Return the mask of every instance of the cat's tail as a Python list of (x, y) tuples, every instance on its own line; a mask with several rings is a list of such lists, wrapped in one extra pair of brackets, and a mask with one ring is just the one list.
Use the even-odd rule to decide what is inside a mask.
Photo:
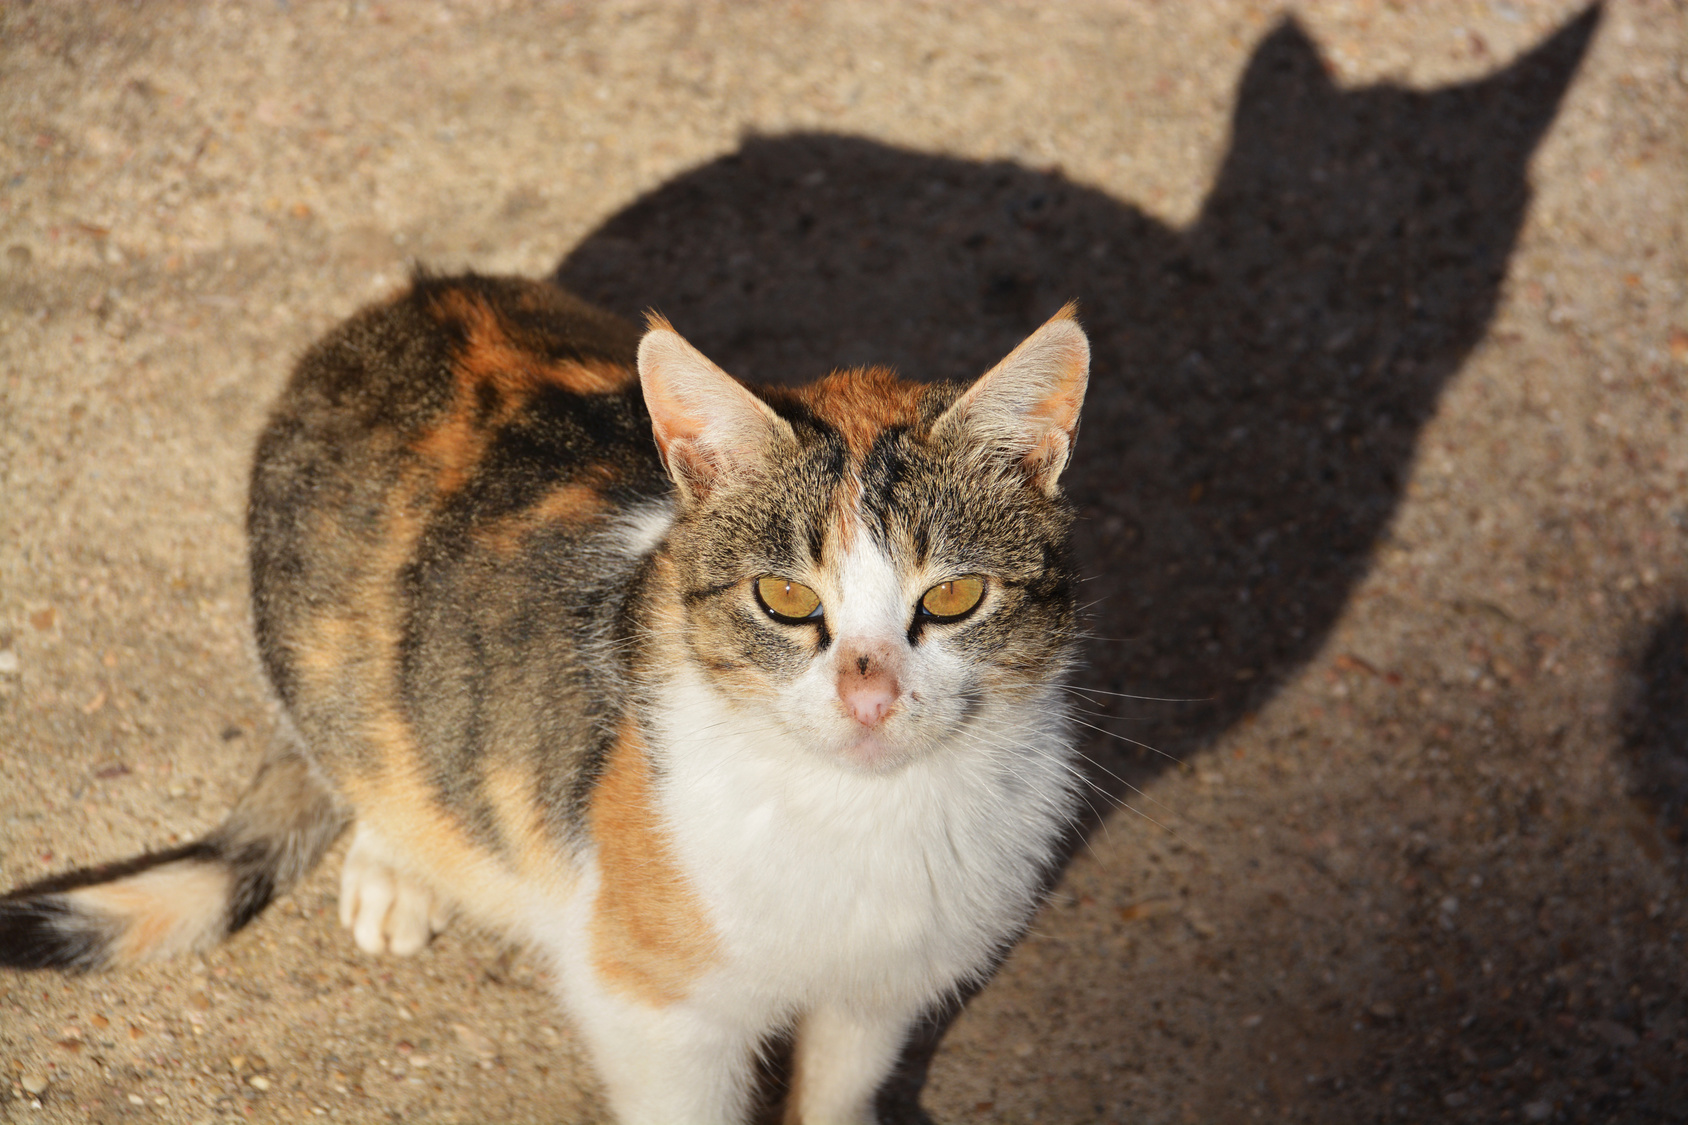
[(303, 756), (289, 749), (267, 760), (227, 821), (203, 840), (168, 852), (147, 854), (118, 864), (71, 873), (21, 888), (0, 899), (0, 966), (29, 969), (54, 968), (79, 971), (117, 967), (207, 948), (243, 926), (314, 866), (348, 823), (349, 816)]

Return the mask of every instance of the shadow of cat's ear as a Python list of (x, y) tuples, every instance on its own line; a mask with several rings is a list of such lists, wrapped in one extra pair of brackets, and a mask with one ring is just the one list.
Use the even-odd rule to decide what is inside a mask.
[(1088, 381), (1090, 350), (1088, 339), (1076, 319), (1076, 304), (1068, 304), (963, 393), (933, 425), (934, 436), (969, 442), (991, 457), (1006, 453), (1024, 468), (1034, 485), (1051, 495), (1069, 460)]
[(656, 442), (664, 467), (687, 500), (698, 500), (709, 493), (723, 474), (753, 468), (773, 447), (796, 441), (789, 424), (766, 404), (680, 336), (662, 316), (651, 314), (638, 350), (639, 375)]
[(1269, 108), (1276, 117), (1284, 116), (1286, 107), (1277, 95), (1287, 87), (1299, 90), (1335, 89), (1318, 46), (1294, 16), (1285, 18), (1258, 43), (1238, 84), (1234, 115), (1240, 117), (1258, 109)]
[(1597, 2), (1508, 66), (1487, 77), (1463, 87), (1453, 87), (1438, 96), (1449, 97), (1474, 96), (1473, 100), (1509, 122), (1515, 133), (1514, 142), (1531, 151), (1556, 117), (1562, 99), (1576, 74), (1603, 16), (1603, 5)]

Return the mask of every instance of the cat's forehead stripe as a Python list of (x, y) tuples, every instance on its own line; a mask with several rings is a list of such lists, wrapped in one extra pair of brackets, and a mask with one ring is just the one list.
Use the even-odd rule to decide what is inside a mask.
[[(833, 502), (835, 540), (842, 545), (844, 553), (848, 554), (857, 537), (856, 532), (862, 525), (862, 483), (854, 465), (846, 470), (836, 490)], [(819, 559), (820, 553), (815, 551), (815, 557)]]
[(844, 556), (850, 554), (863, 524), (864, 496), (861, 470), (879, 440), (889, 431), (918, 427), (922, 420), (922, 407), (930, 388), (922, 384), (903, 381), (886, 368), (872, 367), (837, 371), (791, 394), (813, 421), (836, 433), (843, 443), (846, 455), (832, 499), (832, 535)]

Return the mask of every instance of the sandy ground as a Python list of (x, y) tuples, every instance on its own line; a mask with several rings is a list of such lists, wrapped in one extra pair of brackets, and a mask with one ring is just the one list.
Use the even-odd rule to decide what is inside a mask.
[[(1596, 18), (1569, 3), (1069, 3), (1060, 5), (315, 3), (99, 5), (16, 1), (0, 11), (0, 887), (194, 837), (217, 823), (277, 730), (248, 649), (242, 516), (249, 449), (293, 356), (335, 321), (402, 282), (410, 263), (560, 277), (624, 313), (655, 304), (727, 367), (756, 378), (808, 378), (834, 363), (887, 360), (918, 376), (970, 377), (1067, 298), (1081, 299), (1098, 361), (1074, 471), (1096, 638), (1083, 676), (1099, 815), (1032, 933), (941, 1039), (922, 1098), (936, 1120), (991, 1122), (1683, 1121), (1688, 1118), (1688, 258), (1688, 10), (1679, 2), (1614, 2)], [(338, 854), (252, 926), (205, 958), (92, 979), (0, 974), (0, 1121), (589, 1121), (602, 1113), (578, 1046), (530, 956), (458, 928), (407, 961), (362, 957), (334, 921)]]

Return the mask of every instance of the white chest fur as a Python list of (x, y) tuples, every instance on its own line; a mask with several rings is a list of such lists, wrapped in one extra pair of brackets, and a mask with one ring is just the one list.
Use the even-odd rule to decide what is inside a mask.
[(1070, 814), (1075, 773), (1059, 708), (1047, 698), (1014, 706), (988, 706), (951, 741), (890, 774), (863, 773), (809, 751), (778, 729), (759, 726), (703, 685), (681, 677), (667, 697), (673, 704), (651, 733), (659, 773), (658, 802), (682, 864), (722, 941), (723, 965), (699, 986), (730, 1007), (791, 1012), (822, 1002), (893, 1008), (924, 1006), (988, 965), (1029, 916), (1056, 838)]

